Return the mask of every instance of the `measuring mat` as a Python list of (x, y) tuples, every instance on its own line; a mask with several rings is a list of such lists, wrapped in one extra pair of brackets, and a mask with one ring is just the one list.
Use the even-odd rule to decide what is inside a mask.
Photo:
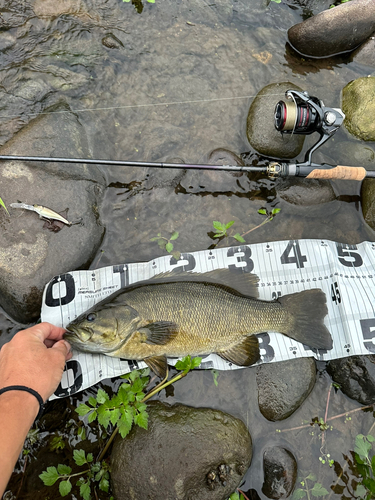
[[(328, 314), (325, 318), (325, 323), (333, 338), (333, 348), (329, 351), (312, 349), (281, 334), (272, 332), (258, 334), (261, 358), (257, 364), (311, 356), (324, 361), (348, 356), (375, 353), (375, 243), (364, 242), (354, 246), (325, 240), (312, 240), (308, 239), (272, 242), (201, 251), (181, 254), (179, 261), (169, 255), (144, 263), (121, 264), (88, 271), (75, 271), (54, 277), (45, 287), (40, 319), (65, 328), (74, 318), (127, 285), (148, 279), (155, 275), (170, 271), (177, 267), (183, 270), (201, 273), (227, 267), (232, 273), (253, 273), (259, 276), (259, 298), (263, 300), (274, 300), (281, 296), (309, 289), (320, 288), (325, 292), (327, 298)], [(52, 399), (68, 396), (91, 386), (103, 379), (117, 376), (139, 368), (147, 368), (145, 363), (74, 351), (73, 358), (67, 362), (62, 380)], [(203, 357), (200, 369), (230, 370), (243, 368), (226, 361), (214, 354)], [(170, 359), (167, 363), (174, 365), (177, 359)]]

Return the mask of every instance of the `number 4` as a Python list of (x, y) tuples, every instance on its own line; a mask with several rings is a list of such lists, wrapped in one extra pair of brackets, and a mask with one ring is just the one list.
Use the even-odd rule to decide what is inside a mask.
[(331, 285), (331, 295), (332, 299), (336, 304), (337, 306), (340, 302), (341, 304), (341, 297), (337, 282), (333, 282), (335, 283)]

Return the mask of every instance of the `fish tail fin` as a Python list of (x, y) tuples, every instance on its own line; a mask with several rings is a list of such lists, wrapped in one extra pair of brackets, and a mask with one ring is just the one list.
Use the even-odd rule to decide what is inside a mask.
[(283, 333), (288, 336), (312, 348), (331, 350), (333, 343), (331, 335), (324, 323), (324, 318), (328, 312), (325, 293), (320, 289), (312, 289), (280, 297), (278, 300), (288, 312), (288, 317), (293, 319)]

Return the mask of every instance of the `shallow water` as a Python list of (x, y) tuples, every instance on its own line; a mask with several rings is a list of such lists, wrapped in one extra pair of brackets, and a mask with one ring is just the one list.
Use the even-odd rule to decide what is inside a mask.
[[(287, 5), (259, 0), (220, 0), (216, 2), (197, 0), (156, 0), (156, 4), (137, 2), (135, 6), (116, 0), (98, 2), (71, 0), (57, 4), (51, 0), (36, 0), (28, 2), (2, 2), (0, 22), (2, 27), (0, 70), (0, 138), (2, 145), (36, 115), (63, 101), (76, 113), (85, 130), (93, 158), (151, 161), (180, 160), (190, 163), (204, 161), (213, 149), (226, 148), (251, 161), (258, 161), (246, 138), (246, 117), (253, 98), (265, 85), (288, 80), (324, 100), (327, 106), (340, 107), (340, 91), (352, 79), (373, 73), (373, 69), (354, 64), (347, 55), (321, 61), (301, 58), (287, 44), (287, 30), (292, 25), (327, 6), (327, 2), (312, 1), (302, 9), (296, 0)], [(180, 251), (194, 251), (212, 247), (212, 220), (235, 221), (234, 231), (243, 233), (263, 222), (257, 209), (279, 207), (281, 211), (275, 219), (247, 236), (246, 243), (305, 238), (324, 238), (347, 243), (375, 240), (375, 233), (364, 223), (359, 202), (360, 186), (353, 182), (333, 182), (336, 200), (312, 208), (288, 204), (279, 197), (273, 180), (247, 174), (236, 176), (229, 173), (108, 167), (103, 169), (108, 185), (100, 215), (107, 232), (92, 268), (111, 264), (149, 260), (165, 253), (150, 239), (160, 233), (167, 237), (174, 231), (180, 232), (174, 248)], [(217, 408), (242, 418), (248, 426), (254, 441), (254, 457), (242, 490), (256, 489), (262, 500), (262, 450), (271, 445), (284, 444), (296, 455), (301, 472), (315, 472), (328, 490), (336, 474), (318, 458), (328, 453), (337, 460), (354, 447), (355, 435), (368, 432), (373, 420), (372, 413), (354, 412), (350, 421), (343, 417), (335, 419), (322, 444), (317, 427), (294, 428), (325, 414), (329, 393), (329, 416), (338, 415), (360, 407), (338, 392), (330, 391), (331, 382), (321, 365), (318, 380), (308, 400), (293, 416), (281, 423), (270, 423), (261, 416), (256, 403), (255, 368), (219, 374), (217, 387), (212, 373), (196, 372), (174, 386), (174, 396), (161, 395), (161, 400)], [(49, 406), (49, 424), (44, 425), (38, 460), (46, 466), (55, 464), (48, 448), (49, 436), (58, 431), (68, 436), (71, 446), (75, 444), (71, 428), (62, 428), (56, 416), (62, 411), (67, 421), (74, 416), (73, 407), (85, 395)], [(355, 165), (349, 151), (359, 144), (342, 129), (314, 157), (315, 161)], [(28, 475), (19, 498), (44, 498), (47, 493)], [(0, 316), (0, 347), (21, 327), (4, 316)], [(12, 492), (16, 494), (23, 474), (21, 465), (13, 480)], [(374, 168), (372, 153), (375, 144), (368, 143), (369, 157), (367, 167)], [(305, 150), (317, 138), (309, 137), (305, 142)], [(32, 455), (25, 471), (36, 459)], [(228, 246), (236, 242), (230, 240), (222, 243)], [(67, 457), (65, 451), (58, 458)]]

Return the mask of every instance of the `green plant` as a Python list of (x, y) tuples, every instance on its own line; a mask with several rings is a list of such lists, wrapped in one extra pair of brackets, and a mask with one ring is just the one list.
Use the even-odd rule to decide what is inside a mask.
[[(342, 498), (350, 498), (343, 494), (346, 488), (347, 493), (352, 498), (360, 500), (370, 500), (375, 498), (375, 456), (373, 446), (375, 439), (372, 435), (357, 434), (355, 441), (355, 449), (351, 452), (352, 460), (347, 455), (343, 455), (347, 465), (343, 468), (336, 460), (334, 463), (334, 469), (338, 477), (338, 481), (330, 487), (334, 493), (342, 495)], [(347, 466), (354, 478), (350, 478), (348, 473), (344, 470)], [(343, 484), (338, 484), (341, 480)]]
[(166, 238), (161, 235), (161, 233), (160, 233), (155, 237), (151, 238), (150, 241), (157, 241), (158, 244), (161, 249), (165, 249), (168, 253), (172, 254), (175, 258), (177, 261), (180, 257), (181, 253), (177, 251), (173, 252), (174, 246), (172, 242), (173, 241), (174, 241), (178, 238), (179, 234), (176, 230), (171, 234), (170, 238)]
[[(49, 467), (38, 476), (46, 486), (52, 486), (59, 480), (59, 490), (61, 497), (69, 494), (72, 488), (72, 479), (78, 477), (77, 485), (83, 500), (91, 500), (91, 488), (96, 482), (100, 490), (109, 493), (109, 477), (110, 469), (104, 457), (118, 431), (123, 438), (129, 433), (133, 425), (137, 425), (147, 430), (148, 425), (148, 418), (146, 401), (166, 387), (186, 376), (189, 371), (200, 365), (201, 357), (192, 358), (189, 355), (176, 363), (175, 368), (181, 372), (169, 380), (165, 379), (153, 389), (146, 394), (144, 391), (149, 382), (149, 369), (139, 371), (135, 370), (121, 377), (125, 381), (119, 388), (117, 392), (111, 399), (104, 389), (98, 389), (96, 398), (92, 396), (88, 399), (88, 404), (82, 403), (76, 409), (78, 415), (85, 418), (89, 424), (97, 420), (100, 426), (104, 428), (106, 434), (109, 427), (113, 430), (111, 436), (95, 462), (91, 453), (86, 454), (82, 449), (73, 451), (73, 458), (76, 465), (80, 467), (85, 466), (84, 470), (74, 472), (70, 466), (60, 464), (56, 467)], [(80, 431), (81, 437), (84, 432)]]
[[(297, 482), (302, 486), (295, 489), (291, 498), (291, 500), (299, 500), (305, 497), (309, 500), (313, 497), (322, 497), (330, 493), (323, 487), (321, 483), (316, 482), (317, 478), (315, 474), (310, 473), (309, 475), (304, 478), (298, 478)], [(310, 483), (315, 483), (312, 485), (308, 483)]]
[(50, 450), (53, 451), (60, 449), (62, 449), (61, 450), (65, 448), (65, 442), (62, 436), (58, 435), (57, 435), (52, 438), (52, 439), (49, 446)]
[(9, 213), (2, 199), (0, 197), (0, 204), (5, 210), (8, 214), (9, 216)]
[(228, 500), (245, 500), (245, 499), (241, 492), (240, 494), (237, 490), (236, 492), (232, 493)]
[[(225, 237), (229, 238), (231, 235), (228, 234), (227, 230), (233, 225), (235, 221), (231, 221), (227, 223), (222, 223), (218, 221), (213, 221), (213, 226), (216, 231), (216, 233), (212, 236), (215, 238), (219, 238), (221, 239)], [(232, 237), (241, 243), (244, 243), (245, 241), (242, 236), (238, 233), (237, 233), (232, 236)]]

